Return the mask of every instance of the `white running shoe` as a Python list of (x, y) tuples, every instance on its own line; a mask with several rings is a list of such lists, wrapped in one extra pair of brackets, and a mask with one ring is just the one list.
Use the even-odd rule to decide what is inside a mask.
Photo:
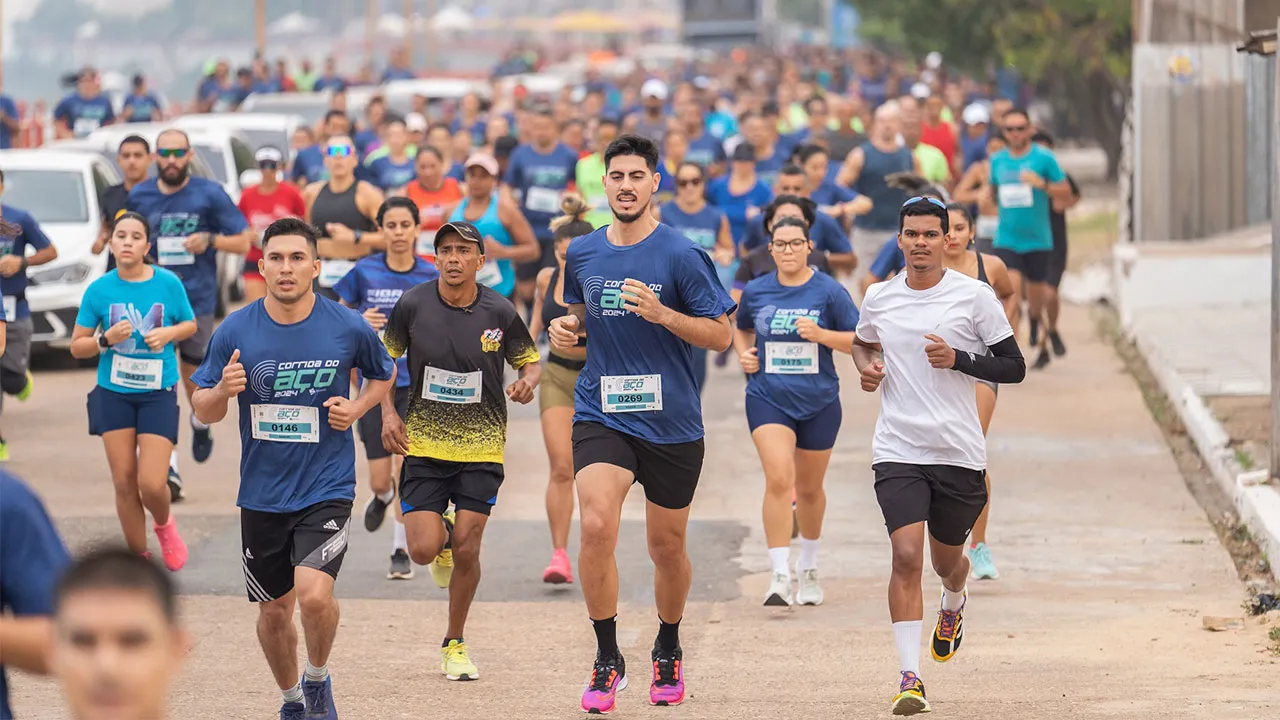
[(792, 605), (792, 601), (791, 578), (786, 573), (772, 573), (772, 578), (768, 593), (764, 602), (764, 606), (789, 607)]
[(823, 601), (823, 592), (819, 582), (816, 568), (798, 571), (798, 588), (796, 596), (796, 602), (801, 605), (810, 605), (814, 606), (821, 605)]

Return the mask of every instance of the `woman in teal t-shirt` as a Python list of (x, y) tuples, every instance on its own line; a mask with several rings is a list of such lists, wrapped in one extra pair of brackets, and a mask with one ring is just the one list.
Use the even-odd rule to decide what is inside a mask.
[(86, 290), (80, 304), (70, 350), (77, 359), (99, 357), (97, 386), (88, 395), (89, 434), (102, 437), (115, 488), (117, 514), (129, 549), (147, 556), (146, 511), (151, 511), (165, 566), (173, 572), (183, 568), (188, 554), (170, 511), (172, 488), (167, 485), (170, 455), (177, 440), (179, 414), (176, 389), (180, 379), (175, 345), (195, 334), (197, 328), (193, 310), (180, 279), (173, 272), (147, 264), (151, 230), (144, 216), (127, 211), (114, 220), (109, 244), (117, 267), (92, 283)]

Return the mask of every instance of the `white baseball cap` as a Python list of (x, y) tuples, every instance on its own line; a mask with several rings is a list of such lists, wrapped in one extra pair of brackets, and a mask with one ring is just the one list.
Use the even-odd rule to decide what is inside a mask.
[(910, 91), (912, 96), (921, 100), (929, 98), (932, 94), (932, 92), (928, 84), (922, 82), (918, 82), (913, 84)]
[(668, 88), (666, 83), (659, 79), (653, 78), (648, 80), (642, 85), (641, 94), (642, 97), (653, 97), (662, 100), (666, 100), (668, 96)]
[(972, 103), (965, 108), (962, 114), (962, 120), (967, 125), (971, 125), (988, 124), (990, 120), (990, 114), (987, 107), (979, 103)]
[(255, 156), (255, 160), (258, 164), (267, 163), (274, 163), (278, 165), (283, 162), (283, 153), (278, 149), (271, 146), (264, 146), (256, 151)]
[(425, 132), (428, 128), (428, 123), (425, 117), (421, 113), (413, 112), (405, 115), (405, 127), (410, 132)]

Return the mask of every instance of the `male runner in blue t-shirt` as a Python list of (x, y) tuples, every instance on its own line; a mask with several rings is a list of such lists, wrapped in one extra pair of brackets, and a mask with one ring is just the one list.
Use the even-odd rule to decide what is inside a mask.
[[(250, 248), (255, 235), (243, 215), (221, 185), (211, 180), (188, 175), (193, 150), (188, 137), (182, 130), (170, 129), (159, 134), (156, 144), (157, 176), (136, 185), (129, 193), (127, 208), (146, 217), (152, 229), (151, 258), (178, 275), (187, 291), (197, 322), (197, 333), (179, 344), (180, 372), (189, 401), (195, 390), (191, 375), (204, 359), (213, 327), (218, 295), (217, 268), (219, 252), (244, 255)], [(195, 461), (202, 463), (211, 455), (213, 443), (211, 432), (193, 414), (191, 421), (193, 431), (192, 451)], [(171, 454), (171, 482), (179, 488), (174, 499), (180, 498), (181, 481), (177, 473), (177, 450)]]
[(584, 329), (592, 345), (577, 385), (573, 437), (575, 471), (582, 516), (582, 537), (578, 571), (599, 645), (592, 676), (581, 702), (584, 711), (602, 713), (613, 710), (616, 692), (626, 686), (625, 664), (616, 642), (617, 576), (614, 554), (622, 506), (632, 482), (639, 482), (646, 492), (649, 552), (655, 563), (655, 591), (660, 627), (652, 654), (654, 673), (649, 700), (656, 705), (676, 705), (684, 699), (682, 656), (677, 633), (691, 581), (691, 569), (685, 547), (689, 509), (701, 470), (704, 452), (700, 399), (693, 368), (693, 346), (721, 352), (730, 346), (733, 332), (727, 315), (736, 307), (721, 285), (711, 257), (678, 231), (652, 218), (650, 201), (658, 186), (658, 149), (652, 141), (635, 135), (622, 135), (606, 149), (604, 184), (614, 218), (614, 224), (572, 241), (565, 266), (564, 300), (570, 314), (552, 321), (549, 331), (553, 346), (563, 351), (575, 345)]
[[(280, 719), (336, 718), (327, 666), (338, 623), (338, 605), (332, 590), (346, 550), (356, 479), (352, 424), (380, 401), (390, 388), (394, 366), (376, 332), (356, 313), (314, 293), (311, 283), (319, 272), (316, 231), (302, 220), (289, 217), (275, 222), (263, 233), (260, 268), (268, 286), (268, 296), (229, 315), (214, 334), (206, 359), (192, 378), (198, 387), (192, 401), (197, 417), (210, 424), (224, 420), (231, 400), (237, 400), (242, 447), (241, 480), (237, 504), (241, 509), (242, 551), (248, 598), (259, 604), (258, 636), (284, 699)], [(296, 596), (306, 630), (308, 659), (304, 681), (299, 682), (293, 616)], [(358, 399), (348, 399), (351, 370), (359, 370), (366, 379)]]

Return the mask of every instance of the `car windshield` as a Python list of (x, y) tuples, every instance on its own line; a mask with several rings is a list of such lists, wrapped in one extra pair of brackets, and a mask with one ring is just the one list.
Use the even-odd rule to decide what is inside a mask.
[(82, 172), (74, 170), (38, 170), (6, 169), (4, 173), (4, 204), (29, 212), (40, 223), (82, 223), (89, 221), (89, 206)]
[(221, 149), (211, 145), (195, 144), (194, 148), (197, 154), (210, 169), (216, 181), (221, 184), (225, 184), (228, 180), (226, 170), (226, 165), (225, 156)]

